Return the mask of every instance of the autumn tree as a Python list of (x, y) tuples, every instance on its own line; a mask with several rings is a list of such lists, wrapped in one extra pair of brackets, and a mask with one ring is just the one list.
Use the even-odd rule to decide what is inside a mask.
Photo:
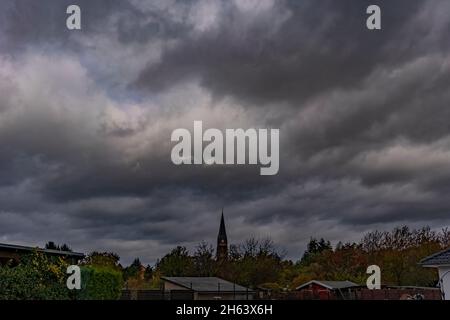
[(130, 278), (138, 277), (143, 269), (144, 268), (139, 258), (135, 258), (131, 264), (123, 270), (124, 278), (126, 280)]
[(314, 257), (315, 256), (320, 254), (325, 251), (331, 251), (332, 249), (330, 241), (326, 241), (326, 240), (322, 238), (319, 240), (314, 239), (316, 238), (311, 238), (308, 244), (307, 243), (307, 248), (303, 255), (303, 256), (300, 262), (302, 264), (309, 264)]
[(397, 227), (390, 231), (379, 232), (379, 231), (370, 232), (364, 236), (361, 242), (361, 246), (366, 252), (369, 258), (369, 263), (379, 265), (382, 271), (382, 280), (384, 284), (399, 285), (408, 285), (431, 286), (435, 283), (436, 279), (435, 271), (422, 268), (418, 263), (421, 259), (438, 251), (442, 248), (442, 243), (445, 238), (445, 230), (441, 233), (434, 232), (428, 227), (412, 230), (406, 226)]
[(216, 268), (216, 262), (214, 258), (214, 251), (213, 246), (205, 242), (201, 242), (197, 247), (193, 257), (194, 271), (196, 276), (215, 276), (217, 271)]
[(157, 270), (164, 276), (190, 276), (194, 275), (194, 267), (193, 260), (188, 251), (186, 247), (178, 246), (158, 261), (156, 265)]
[(272, 240), (268, 238), (262, 239), (249, 238), (239, 245), (230, 246), (230, 251), (228, 267), (228, 275), (224, 275), (230, 280), (249, 287), (256, 287), (266, 283), (274, 283), (278, 281), (283, 267), (282, 265), (284, 253), (278, 251)]
[(57, 245), (54, 241), (50, 241), (45, 244), (45, 249), (53, 250), (57, 250), (62, 251), (71, 252), (72, 250), (67, 244), (63, 243), (62, 245)]
[(93, 251), (84, 258), (81, 264), (84, 265), (88, 265), (100, 267), (109, 267), (116, 270), (120, 270), (122, 269), (119, 263), (120, 259), (119, 255), (115, 253), (111, 252), (101, 252)]

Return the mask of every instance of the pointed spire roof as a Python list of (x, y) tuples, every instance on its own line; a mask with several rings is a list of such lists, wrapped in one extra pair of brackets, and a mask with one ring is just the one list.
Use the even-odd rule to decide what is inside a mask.
[(222, 208), (222, 212), (220, 225), (218, 237), (218, 242), (221, 242), (223, 239), (226, 243), (227, 241), (226, 229), (224, 219), (223, 209)]

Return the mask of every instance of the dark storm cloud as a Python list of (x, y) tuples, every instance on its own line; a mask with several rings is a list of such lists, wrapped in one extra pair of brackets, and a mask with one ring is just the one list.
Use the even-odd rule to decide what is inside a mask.
[(64, 27), (67, 19), (66, 9), (69, 5), (76, 4), (89, 10), (83, 10), (83, 27), (88, 33), (101, 32), (106, 27), (107, 21), (112, 15), (125, 11), (131, 10), (132, 8), (128, 1), (112, 0), (99, 0), (95, 1), (81, 0), (76, 2), (67, 0), (57, 1), (40, 1), (26, 0), (20, 1), (6, 0), (2, 2), (1, 23), (2, 31), (6, 36), (7, 49), (12, 50), (22, 50), (29, 46), (41, 46), (47, 44), (52, 44), (63, 49), (70, 45), (71, 33)]
[[(326, 1), (275, 1), (274, 9), (252, 20), (252, 12), (240, 12), (236, 6), (228, 5), (217, 28), (197, 36), (182, 38), (181, 43), (166, 51), (161, 62), (151, 66), (142, 73), (137, 84), (145, 90), (161, 90), (172, 85), (176, 81), (181, 81), (196, 76), (201, 77), (201, 83), (219, 96), (230, 95), (259, 104), (275, 101), (288, 101), (299, 108), (306, 98), (330, 89), (352, 87), (380, 65), (393, 65), (427, 52), (434, 52), (442, 46), (447, 47), (448, 31), (441, 35), (442, 44), (436, 43), (437, 47), (423, 47), (417, 45), (430, 30), (425, 26), (415, 25), (412, 20), (426, 3), (422, 1), (382, 1), (384, 30), (374, 33), (363, 27), (366, 19), (365, 8), (372, 3), (368, 1)], [(281, 20), (278, 26), (276, 20)]]
[[(127, 263), (137, 255), (150, 263), (179, 243), (191, 248), (201, 240), (215, 241), (220, 210), (224, 207), (232, 243), (250, 236), (271, 236), (296, 259), (310, 236), (324, 236), (334, 241), (357, 240), (362, 233), (373, 228), (389, 228), (398, 223), (439, 227), (449, 223), (447, 194), (450, 189), (450, 133), (449, 120), (450, 82), (450, 4), (445, 0), (381, 1), (383, 29), (372, 33), (365, 28), (366, 8), (372, 1), (311, 1), (132, 0), (126, 1), (77, 1), (82, 9), (82, 31), (69, 32), (65, 27), (67, 1), (2, 1), (0, 16), (0, 241), (37, 245), (49, 240), (68, 242), (77, 250), (116, 250)], [(170, 161), (170, 132), (181, 127), (192, 129), (193, 120), (203, 120), (206, 127), (227, 128), (280, 127), (280, 174), (262, 178), (257, 167), (175, 167)]]

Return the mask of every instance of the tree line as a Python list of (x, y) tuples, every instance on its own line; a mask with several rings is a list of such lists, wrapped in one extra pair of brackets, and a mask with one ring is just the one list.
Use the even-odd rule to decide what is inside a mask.
[[(359, 242), (337, 243), (334, 247), (329, 240), (311, 238), (305, 250), (297, 260), (286, 258), (286, 253), (278, 248), (271, 239), (248, 239), (239, 244), (230, 245), (227, 260), (217, 261), (214, 246), (203, 241), (191, 253), (186, 247), (178, 246), (163, 256), (153, 265), (144, 266), (138, 257), (128, 266), (121, 265), (119, 255), (112, 252), (91, 252), (80, 263), (82, 274), (82, 291), (73, 293), (66, 288), (66, 269), (69, 263), (61, 257), (52, 256), (36, 251), (21, 258), (20, 262), (0, 266), (0, 299), (118, 299), (123, 289), (162, 289), (162, 276), (216, 276), (253, 289), (264, 288), (279, 292), (289, 291), (310, 280), (347, 280), (364, 285), (367, 278), (366, 270), (369, 265), (377, 264), (381, 269), (381, 282), (386, 285), (413, 286), (436, 286), (438, 279), (436, 270), (422, 267), (418, 264), (421, 259), (434, 253), (450, 247), (450, 230), (433, 231), (429, 227), (410, 229), (405, 225), (386, 232), (375, 231), (366, 233)], [(46, 248), (54, 250), (67, 251), (71, 250), (67, 244), (58, 245), (53, 242), (48, 242)]]
[[(157, 289), (161, 287), (161, 276), (216, 276), (252, 288), (265, 288), (273, 290), (285, 291), (294, 289), (301, 284), (311, 280), (347, 280), (364, 285), (367, 278), (366, 270), (369, 265), (375, 264), (381, 267), (382, 284), (404, 286), (435, 286), (438, 280), (437, 272), (433, 269), (423, 268), (418, 264), (421, 259), (436, 252), (450, 247), (450, 232), (447, 228), (440, 231), (434, 231), (427, 227), (412, 229), (406, 226), (399, 226), (390, 231), (379, 231), (367, 232), (359, 242), (338, 243), (333, 247), (328, 240), (311, 238), (304, 252), (298, 260), (286, 259), (286, 253), (278, 248), (271, 239), (259, 239), (251, 238), (229, 247), (228, 259), (224, 261), (216, 261), (214, 248), (210, 243), (202, 242), (190, 253), (186, 247), (177, 246), (158, 260), (154, 266), (143, 266), (138, 257), (127, 267), (120, 266), (118, 255), (113, 255), (114, 264), (122, 271), (126, 285), (130, 289)], [(95, 255), (105, 256), (109, 253), (96, 253), (87, 257), (93, 260)]]

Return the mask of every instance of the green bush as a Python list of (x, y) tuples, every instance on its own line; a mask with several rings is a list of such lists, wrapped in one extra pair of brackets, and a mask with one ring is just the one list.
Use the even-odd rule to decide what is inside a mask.
[(58, 258), (50, 258), (40, 253), (36, 252), (28, 256), (24, 256), (17, 267), (0, 266), (0, 300), (65, 300), (70, 298), (70, 293), (66, 286), (66, 265), (64, 261)]
[(81, 266), (81, 290), (68, 290), (66, 284), (67, 276), (66, 272), (68, 264), (63, 259), (55, 257), (50, 257), (38, 252), (23, 257), (18, 265), (14, 267), (6, 266), (0, 266), (0, 300), (63, 300), (72, 299), (95, 300), (114, 300), (120, 297), (123, 286), (123, 280), (121, 271), (107, 266)]
[(76, 293), (77, 299), (86, 300), (112, 300), (119, 299), (120, 297), (123, 286), (123, 278), (121, 272), (112, 268), (95, 266), (81, 266), (81, 283), (82, 287), (80, 291)]

